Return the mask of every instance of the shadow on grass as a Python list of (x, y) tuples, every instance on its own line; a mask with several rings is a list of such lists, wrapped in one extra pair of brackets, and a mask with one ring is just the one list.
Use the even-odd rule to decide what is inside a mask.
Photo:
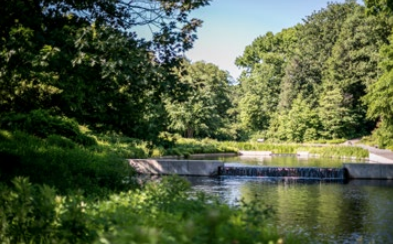
[(132, 183), (125, 180), (135, 173), (125, 160), (114, 152), (104, 147), (100, 150), (91, 150), (75, 143), (67, 139), (59, 137), (55, 141), (51, 138), (44, 139), (32, 136), (22, 132), (11, 132), (1, 131), (0, 136), (0, 181), (9, 184), (11, 179), (17, 176), (28, 177), (32, 183), (45, 184), (56, 188), (60, 193), (64, 194), (70, 191), (81, 190), (87, 195), (104, 195), (108, 192), (125, 190), (135, 186)]

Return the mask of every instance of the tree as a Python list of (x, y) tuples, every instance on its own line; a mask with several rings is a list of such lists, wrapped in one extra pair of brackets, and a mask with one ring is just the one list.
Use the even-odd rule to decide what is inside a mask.
[(284, 141), (286, 140), (294, 142), (299, 142), (310, 141), (318, 139), (320, 136), (321, 123), (319, 119), (318, 113), (314, 110), (309, 102), (300, 94), (299, 94), (293, 102), (291, 109), (288, 111), (284, 110), (280, 111), (275, 115), (271, 121), (271, 125), (267, 134), (269, 138), (273, 138)]
[(281, 80), (284, 75), (284, 70), (287, 60), (291, 54), (291, 46), (296, 42), (295, 29), (286, 29), (276, 35), (270, 32), (262, 36), (255, 39), (251, 45), (246, 47), (243, 56), (236, 58), (236, 64), (245, 69), (240, 78), (240, 83), (242, 98), (239, 102), (239, 117), (244, 127), (254, 131), (267, 129), (272, 115), (275, 113), (279, 100)]
[[(391, 34), (392, 18), (388, 17), (383, 1), (376, 1), (373, 11), (384, 15), (378, 16), (365, 15), (365, 8), (352, 0), (348, 0), (344, 3), (329, 3), (327, 7), (313, 13), (305, 19), (303, 23), (275, 34), (269, 32), (262, 36), (255, 39), (253, 43), (245, 49), (244, 54), (236, 60), (236, 64), (244, 69), (240, 80), (241, 94), (238, 105), (238, 116), (245, 127), (252, 131), (265, 130), (270, 138), (299, 141), (312, 140), (318, 137), (329, 138), (351, 138), (365, 135), (369, 133), (375, 124), (375, 117), (366, 118), (366, 106), (362, 103), (362, 98), (370, 89), (381, 73), (377, 66), (381, 59), (379, 51), (380, 47), (388, 43), (387, 37)], [(376, 103), (374, 98), (367, 98), (370, 103)], [(366, 2), (371, 6), (371, 0)]]
[(324, 137), (330, 139), (334, 139), (347, 138), (354, 134), (354, 130), (356, 129), (356, 116), (352, 114), (349, 108), (345, 106), (346, 102), (346, 98), (339, 87), (335, 86), (327, 88), (323, 94), (320, 99), (319, 115), (324, 131)]
[[(379, 51), (382, 60), (379, 63), (379, 67), (381, 74), (378, 78), (378, 80), (367, 87), (367, 93), (363, 98), (363, 100), (368, 107), (367, 110), (367, 117), (374, 120), (378, 121), (377, 127), (373, 134), (379, 147), (393, 146), (393, 106), (392, 102), (393, 92), (393, 44), (392, 26), (390, 25), (387, 27), (389, 35), (389, 42), (382, 46)], [(368, 14), (374, 16), (379, 19), (385, 20), (391, 23), (393, 14), (393, 3), (391, 0), (383, 1), (379, 0), (373, 1), (366, 0), (365, 2)]]
[[(390, 44), (384, 46), (381, 50), (381, 54), (383, 58), (382, 62), (380, 64), (383, 73), (378, 81), (368, 87), (368, 92), (363, 98), (366, 104), (368, 105), (367, 116), (371, 119), (379, 120), (379, 127), (376, 132), (377, 138), (380, 142), (380, 146), (384, 147), (390, 144), (391, 145), (393, 141), (393, 137), (388, 137), (393, 135), (393, 105), (392, 101), (393, 93), (393, 46)], [(392, 35), (390, 38), (391, 44), (393, 40), (393, 36)], [(384, 134), (377, 131), (385, 131)], [(388, 141), (387, 143), (384, 141)]]
[[(323, 80), (323, 87), (320, 101), (322, 106), (320, 110), (323, 114), (332, 113), (331, 108), (326, 104), (330, 101), (322, 101), (325, 99), (332, 101), (328, 94), (335, 90), (335, 94), (342, 97), (335, 102), (336, 106), (340, 104), (341, 110), (347, 110), (345, 117), (340, 113), (336, 113), (340, 118), (330, 118), (331, 121), (326, 121), (325, 125), (325, 130), (335, 134), (339, 134), (343, 137), (349, 138), (362, 136), (369, 133), (374, 124), (366, 119), (366, 108), (360, 99), (366, 94), (366, 87), (375, 82), (378, 76), (378, 70), (377, 66), (380, 58), (378, 51), (381, 45), (387, 42), (387, 37), (384, 30), (389, 23), (382, 19), (378, 19), (373, 16), (366, 17), (364, 6), (357, 6), (352, 14), (344, 22), (339, 36), (332, 50), (332, 55), (327, 61), (327, 68), (324, 73)], [(342, 131), (333, 132), (332, 128), (337, 128), (329, 123), (333, 120), (337, 120), (341, 124), (337, 129)], [(325, 108), (329, 111), (322, 112)]]
[(316, 106), (320, 92), (320, 88), (323, 78), (323, 73), (326, 68), (327, 60), (331, 57), (334, 46), (338, 39), (343, 24), (347, 18), (351, 15), (358, 4), (354, 1), (347, 1), (344, 3), (328, 3), (327, 7), (313, 13), (305, 19), (303, 24), (297, 27), (297, 35), (298, 41), (296, 46), (294, 47), (293, 54), (286, 67), (282, 83), (282, 91), (280, 97), (280, 108), (285, 109), (290, 109), (292, 102), (297, 96), (300, 93), (311, 102), (313, 106)]
[(366, 12), (371, 15), (387, 15), (392, 14), (393, 6), (393, 1), (391, 0), (364, 0), (365, 6), (367, 7), (367, 11)]
[[(201, 24), (200, 20), (189, 18), (188, 13), (194, 9), (208, 4), (209, 0), (170, 1), (156, 0), (152, 1), (88, 0), (79, 1), (59, 0), (47, 0), (29, 1), (16, 0), (4, 2), (1, 9), (0, 34), (0, 110), (4, 112), (26, 112), (36, 109), (49, 109), (53, 113), (75, 118), (80, 122), (98, 130), (110, 130), (125, 133), (130, 136), (146, 136), (146, 129), (153, 114), (157, 112), (152, 110), (159, 109), (161, 100), (156, 98), (176, 81), (171, 72), (172, 68), (178, 64), (178, 56), (191, 47), (196, 37), (195, 31)], [(134, 31), (136, 26), (153, 26), (153, 39), (149, 41), (138, 38)]]
[(229, 74), (221, 70), (212, 63), (198, 62), (192, 64), (185, 60), (184, 65), (184, 69), (177, 70), (177, 73), (180, 77), (180, 82), (189, 87), (185, 96), (179, 98), (173, 97), (167, 97), (165, 100), (165, 107), (170, 119), (169, 129), (182, 132), (186, 137), (191, 138), (195, 136), (212, 136), (224, 123), (224, 119), (230, 106), (231, 106), (228, 96)]

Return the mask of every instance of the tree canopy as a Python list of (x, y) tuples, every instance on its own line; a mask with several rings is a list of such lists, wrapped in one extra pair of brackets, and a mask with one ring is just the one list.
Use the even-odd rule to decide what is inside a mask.
[(217, 130), (224, 125), (224, 119), (229, 108), (230, 104), (228, 95), (229, 77), (228, 73), (221, 70), (214, 64), (202, 62), (190, 63), (185, 60), (181, 69), (175, 71), (179, 77), (179, 81), (189, 88), (184, 93), (183, 99), (176, 99), (176, 97), (167, 97), (165, 100), (165, 107), (168, 112), (170, 120), (169, 128), (182, 133), (185, 137), (192, 138), (195, 134), (201, 136), (213, 136)]
[[(24, 113), (37, 109), (46, 109), (55, 114), (76, 118), (79, 123), (87, 125), (97, 130), (114, 131), (137, 137), (144, 137), (152, 119), (151, 113), (159, 115), (160, 105), (160, 94), (173, 87), (178, 77), (171, 74), (174, 67), (179, 65), (179, 59), (184, 51), (189, 49), (196, 38), (196, 29), (201, 26), (202, 21), (188, 17), (190, 11), (208, 4), (208, 0), (167, 1), (156, 0), (152, 1), (92, 0), (77, 1), (67, 0), (16, 0), (4, 2), (0, 11), (0, 92), (0, 110), (9, 113)], [(145, 40), (136, 36), (135, 27), (151, 28), (153, 40)], [(157, 134), (160, 128), (147, 131)]]
[[(114, 132), (152, 141), (156, 140), (161, 132), (179, 133), (187, 137), (211, 137), (219, 139), (238, 140), (257, 136), (271, 139), (302, 142), (320, 139), (355, 138), (373, 133), (377, 138), (381, 138), (381, 145), (393, 144), (393, 110), (390, 103), (391, 91), (392, 28), (393, 24), (391, 1), (365, 1), (365, 7), (352, 0), (341, 3), (328, 3), (326, 7), (312, 13), (301, 23), (276, 33), (263, 33), (244, 49), (244, 53), (236, 59), (236, 65), (243, 69), (241, 77), (234, 84), (226, 71), (220, 70), (218, 66), (201, 61), (191, 63), (183, 56), (197, 38), (196, 31), (202, 24), (202, 20), (191, 18), (189, 14), (195, 9), (208, 5), (210, 0), (137, 0), (133, 1), (111, 0), (16, 0), (4, 2), (0, 11), (0, 108), (3, 116), (45, 110), (48, 114), (75, 119), (78, 123), (100, 132)], [(145, 28), (152, 32), (152, 39), (146, 40), (137, 35), (136, 28)]]
[[(367, 8), (358, 4), (354, 1), (347, 1), (343, 3), (329, 3), (327, 7), (313, 13), (305, 19), (303, 23), (275, 34), (270, 32), (256, 39), (250, 46), (246, 47), (243, 55), (237, 59), (237, 66), (244, 68), (239, 87), (242, 92), (243, 101), (239, 103), (239, 108), (244, 115), (239, 118), (253, 131), (262, 131), (265, 136), (282, 140), (299, 141), (321, 139), (352, 138), (370, 134), (381, 112), (377, 112), (376, 99), (379, 94), (371, 98), (369, 92), (376, 88), (382, 69), (380, 69), (385, 55), (378, 50), (385, 50), (384, 46), (388, 45), (392, 26), (392, 18), (388, 15), (368, 14)], [(372, 12), (386, 11), (384, 7), (378, 2)], [(379, 90), (384, 91), (386, 100), (389, 95), (385, 88)], [(369, 107), (369, 117), (365, 114)], [(364, 104), (365, 99), (370, 104)]]

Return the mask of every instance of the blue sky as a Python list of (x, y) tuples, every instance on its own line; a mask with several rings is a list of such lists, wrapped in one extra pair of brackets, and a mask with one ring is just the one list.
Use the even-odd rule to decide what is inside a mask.
[[(241, 56), (246, 46), (251, 44), (253, 40), (269, 31), (276, 33), (286, 28), (294, 26), (298, 23), (302, 23), (302, 19), (310, 15), (314, 12), (326, 7), (328, 2), (345, 2), (345, 0), (335, 0), (331, 1), (325, 0), (213, 0), (210, 5), (193, 12), (190, 16), (202, 19), (204, 22), (203, 26), (198, 30), (198, 40), (194, 43), (194, 48), (185, 54), (193, 62), (201, 60), (218, 65), (220, 69), (228, 71), (236, 80), (241, 72), (234, 64), (236, 57)], [(362, 0), (358, 0), (361, 4)]]

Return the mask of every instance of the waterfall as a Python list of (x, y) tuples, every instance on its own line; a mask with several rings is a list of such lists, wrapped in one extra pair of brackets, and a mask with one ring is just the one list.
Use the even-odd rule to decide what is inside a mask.
[(307, 167), (309, 168), (301, 167), (262, 167), (240, 166), (223, 166), (219, 168), (219, 175), (230, 176), (243, 176), (266, 177), (289, 178), (301, 179), (320, 180), (344, 180), (344, 168), (323, 168)]

